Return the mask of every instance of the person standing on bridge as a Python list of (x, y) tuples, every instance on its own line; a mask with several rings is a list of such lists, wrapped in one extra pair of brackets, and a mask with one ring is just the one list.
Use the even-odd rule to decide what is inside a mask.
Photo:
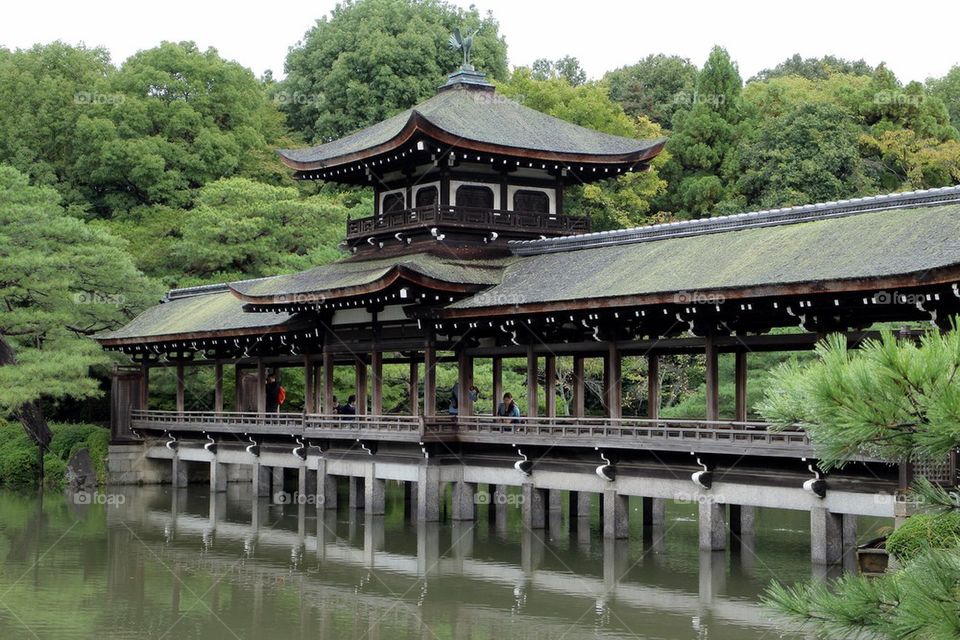
[(522, 415), (519, 408), (514, 401), (512, 394), (506, 391), (503, 396), (502, 401), (498, 406), (496, 412), (496, 417), (509, 417), (513, 418), (512, 422), (515, 423), (519, 422), (518, 418)]
[[(454, 384), (451, 390), (451, 397), (448, 410), (450, 415), (459, 415), (459, 382)], [(471, 402), (475, 402), (479, 396), (479, 390), (476, 386), (472, 386), (469, 391), (469, 395)]]
[[(351, 394), (348, 398), (347, 403), (339, 406), (339, 414), (346, 416), (353, 416), (357, 414), (356, 403), (356, 396)], [(348, 417), (344, 420), (351, 420), (354, 418)]]
[(266, 387), (266, 413), (276, 413), (279, 411), (280, 401), (280, 392), (281, 388), (275, 373), (270, 373), (267, 378)]

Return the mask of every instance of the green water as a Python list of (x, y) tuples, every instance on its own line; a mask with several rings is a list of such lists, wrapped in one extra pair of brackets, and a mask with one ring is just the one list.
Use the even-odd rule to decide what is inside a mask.
[[(199, 639), (274, 638), (438, 639), (535, 638), (673, 638), (752, 639), (789, 637), (756, 601), (771, 577), (792, 581), (811, 577), (806, 513), (760, 510), (755, 535), (737, 550), (701, 555), (698, 551), (694, 506), (669, 504), (661, 543), (643, 542), (638, 503), (631, 502), (631, 540), (612, 544), (600, 539), (596, 515), (590, 529), (571, 527), (565, 516), (552, 519), (553, 532), (524, 532), (515, 506), (497, 526), (482, 507), (476, 523), (417, 524), (404, 518), (402, 490), (390, 485), (386, 516), (368, 518), (345, 509), (317, 513), (315, 508), (255, 502), (247, 485), (231, 485), (228, 492), (213, 497), (204, 489), (138, 488), (99, 495), (111, 504), (79, 504), (61, 495), (36, 496), (0, 492), (0, 638), (195, 638)], [(861, 539), (875, 525), (861, 522)]]

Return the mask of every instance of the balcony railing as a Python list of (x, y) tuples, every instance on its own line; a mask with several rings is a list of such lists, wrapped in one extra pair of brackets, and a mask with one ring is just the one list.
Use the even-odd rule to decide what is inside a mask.
[(235, 434), (294, 435), (301, 435), (303, 430), (303, 418), (302, 414), (285, 413), (230, 412), (183, 411), (131, 410), (131, 430), (151, 430)]
[(347, 240), (359, 239), (382, 233), (391, 235), (404, 230), (434, 226), (504, 232), (509, 231), (530, 235), (565, 235), (590, 232), (590, 218), (576, 216), (458, 206), (429, 205), (351, 220), (347, 224)]

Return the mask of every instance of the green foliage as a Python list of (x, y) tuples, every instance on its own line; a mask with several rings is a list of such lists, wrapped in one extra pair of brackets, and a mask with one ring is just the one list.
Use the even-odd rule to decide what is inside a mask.
[(766, 605), (826, 638), (869, 637), (903, 640), (920, 638), (936, 640), (954, 638), (960, 636), (960, 556), (956, 551), (932, 551), (919, 556), (900, 570), (877, 578), (871, 578), (849, 574), (832, 583), (808, 582), (788, 587), (776, 581), (766, 592), (764, 599)]
[(290, 127), (311, 141), (327, 141), (380, 121), (433, 95), (448, 73), (456, 69), (461, 61), (447, 46), (452, 29), (479, 30), (473, 42), (471, 57), (473, 65), (495, 79), (504, 79), (507, 73), (506, 46), (498, 31), (498, 24), (489, 13), (482, 17), (474, 7), (464, 10), (438, 0), (348, 0), (337, 5), (329, 17), (322, 17), (305, 35), (303, 41), (290, 50), (285, 65), (287, 75), (276, 95), (286, 113)]
[(9, 414), (28, 401), (91, 397), (100, 393), (98, 381), (89, 375), (91, 367), (106, 365), (111, 361), (89, 335), (125, 323), (156, 294), (155, 289), (134, 267), (121, 241), (100, 229), (66, 214), (60, 205), (58, 194), (50, 188), (29, 186), (26, 176), (11, 168), (0, 166), (0, 293), (0, 336), (13, 350), (17, 363), (0, 367), (0, 415)]
[(942, 78), (936, 79), (929, 79), (927, 82), (927, 87), (929, 94), (939, 99), (947, 106), (952, 123), (955, 128), (960, 129), (960, 65), (951, 68), (949, 72)]
[[(100, 483), (106, 482), (106, 460), (109, 443), (109, 431), (104, 428), (86, 424), (72, 424), (52, 423), (51, 428), (54, 434), (49, 451), (44, 455), (45, 487), (55, 489), (64, 487), (67, 462), (72, 454), (82, 448), (88, 448)], [(35, 485), (37, 473), (37, 448), (18, 424), (0, 421), (0, 487), (25, 488)]]
[(772, 69), (764, 69), (751, 79), (750, 82), (770, 80), (774, 78), (787, 77), (802, 77), (810, 80), (827, 78), (833, 75), (840, 74), (860, 75), (867, 76), (875, 70), (862, 59), (853, 61), (830, 55), (819, 58), (802, 58), (799, 54), (795, 54)]
[(960, 549), (960, 511), (954, 510), (943, 514), (929, 513), (916, 514), (910, 517), (888, 537), (886, 545), (888, 552), (902, 562), (911, 561), (926, 551), (932, 549)]
[(554, 61), (543, 58), (535, 60), (530, 69), (534, 78), (538, 80), (561, 79), (573, 86), (583, 85), (587, 79), (586, 72), (581, 68), (578, 58), (568, 55)]
[(691, 99), (697, 71), (696, 67), (686, 58), (661, 54), (652, 54), (632, 65), (625, 66), (607, 73), (603, 78), (609, 87), (610, 98), (622, 106), (625, 112), (632, 117), (644, 116), (663, 127), (670, 126), (674, 113)]
[(919, 344), (899, 340), (890, 330), (884, 330), (880, 339), (867, 341), (855, 352), (848, 351), (845, 338), (839, 334), (830, 335), (816, 347), (817, 361), (801, 366), (785, 366), (775, 372), (758, 411), (767, 419), (781, 425), (800, 423), (807, 430), (821, 459), (820, 466), (825, 469), (840, 467), (859, 454), (892, 461), (931, 461), (939, 463), (960, 443), (960, 386), (956, 378), (960, 360), (960, 333), (955, 328), (947, 332), (932, 331), (924, 335)]

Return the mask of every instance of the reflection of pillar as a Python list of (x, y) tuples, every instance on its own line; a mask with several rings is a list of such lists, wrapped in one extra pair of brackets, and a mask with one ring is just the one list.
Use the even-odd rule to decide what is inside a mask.
[(226, 497), (223, 493), (211, 493), (209, 497), (209, 502), (208, 517), (211, 525), (214, 529), (218, 522), (223, 522), (226, 518), (226, 508), (227, 504)]
[(210, 469), (209, 474), (209, 487), (211, 492), (225, 492), (227, 488), (227, 465), (219, 462), (215, 459), (209, 462)]
[(336, 513), (332, 511), (322, 511), (317, 514), (317, 561), (323, 561), (326, 557), (326, 546), (328, 542), (336, 543)]
[(173, 487), (178, 488), (186, 487), (188, 483), (187, 463), (179, 457), (176, 453), (172, 459), (172, 483)]
[(266, 497), (270, 495), (270, 485), (271, 473), (270, 468), (258, 463), (254, 463), (252, 477), (252, 492), (254, 497)]
[(476, 514), (476, 484), (462, 481), (454, 483), (452, 513), (452, 519), (456, 521), (471, 521), (475, 520)]
[(268, 515), (269, 501), (261, 497), (255, 495), (252, 502), (251, 523), (251, 527), (253, 531), (257, 531), (261, 526), (265, 525), (268, 519)]
[(349, 507), (350, 511), (363, 509), (364, 507), (365, 490), (364, 485), (364, 478), (352, 476), (348, 478), (349, 492)]
[(462, 560), (468, 557), (472, 556), (474, 544), (474, 527), (473, 523), (465, 521), (457, 521), (452, 523), (451, 530), (451, 548), (454, 558), (460, 561), (460, 569), (462, 573)]
[(725, 520), (725, 505), (714, 501), (709, 497), (703, 497), (699, 502), (699, 547), (701, 551), (713, 551), (726, 549), (727, 541), (727, 528)]
[(435, 522), (439, 520), (440, 512), (440, 471), (438, 467), (425, 465), (421, 465), (418, 470), (417, 493), (417, 521)]
[(831, 512), (823, 507), (815, 507), (810, 511), (811, 561), (815, 564), (835, 564), (841, 560), (843, 548), (842, 531), (842, 516)]
[(297, 521), (298, 527), (297, 531), (298, 535), (298, 543), (302, 548), (305, 544), (306, 530), (306, 514), (307, 506), (305, 501), (301, 500), (296, 503), (297, 513)]
[(509, 498), (507, 485), (491, 485), (491, 493), (490, 498), (493, 509), (495, 528), (496, 532), (502, 534), (506, 533), (508, 526), (508, 502)]
[(364, 518), (364, 529), (363, 552), (365, 565), (369, 567), (373, 567), (375, 563), (375, 558), (376, 552), (383, 549), (385, 534), (384, 518), (381, 516), (373, 515), (368, 512)]
[(603, 534), (605, 539), (622, 539), (627, 538), (629, 533), (628, 512), (628, 496), (617, 494), (616, 489), (605, 489), (603, 495), (604, 504), (603, 517)]
[(274, 495), (283, 492), (285, 488), (284, 483), (285, 469), (282, 467), (272, 467), (272, 483), (271, 490)]
[(524, 528), (521, 532), (521, 566), (524, 573), (529, 574), (533, 572), (541, 563), (544, 553), (544, 542), (541, 536), (540, 532), (534, 531), (528, 528)]
[(608, 539), (603, 540), (603, 576), (606, 589), (613, 589), (625, 575), (629, 568), (629, 543), (624, 540)]
[(367, 474), (364, 480), (364, 507), (368, 515), (383, 515), (385, 511), (385, 492), (386, 494), (385, 480), (376, 478), (375, 471), (375, 463), (370, 463), (367, 469)]
[(533, 484), (529, 482), (525, 482), (522, 486), (521, 505), (523, 524), (526, 529), (543, 529), (545, 525), (546, 498), (544, 490), (535, 488)]
[(297, 486), (296, 492), (297, 491), (299, 502), (305, 503), (306, 497), (310, 494), (310, 490), (308, 487), (307, 478), (308, 474), (305, 462), (298, 467)]
[(337, 477), (326, 473), (326, 460), (321, 458), (318, 462), (317, 477), (317, 502), (318, 508), (333, 510), (337, 509)]
[(701, 605), (708, 605), (725, 590), (726, 573), (725, 554), (721, 552), (705, 550), (701, 550), (699, 557), (699, 599)]
[(440, 556), (439, 545), (439, 524), (436, 522), (428, 522), (421, 519), (417, 524), (417, 568), (419, 576), (424, 577), (435, 573)]

